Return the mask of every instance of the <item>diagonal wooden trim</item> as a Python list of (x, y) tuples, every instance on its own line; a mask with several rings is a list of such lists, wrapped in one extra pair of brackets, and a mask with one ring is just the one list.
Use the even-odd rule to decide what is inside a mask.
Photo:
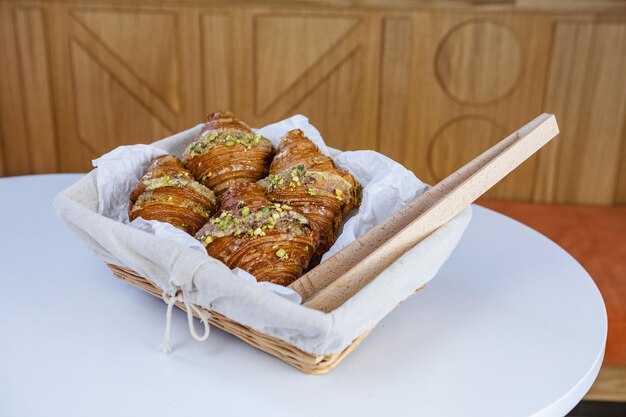
[(325, 74), (319, 81), (312, 85), (310, 89), (306, 91), (306, 93), (295, 101), (289, 108), (282, 112), (283, 115), (287, 116), (291, 115), (298, 106), (302, 104), (305, 100), (309, 98), (311, 94), (317, 90), (321, 86), (333, 75), (345, 64), (350, 61), (362, 50), (362, 46), (358, 46), (342, 59)]
[[(352, 56), (356, 50), (361, 46), (363, 34), (363, 19), (355, 16), (355, 22), (344, 37), (340, 38), (335, 44), (312, 65), (296, 80), (266, 106), (262, 109), (258, 109), (257, 90), (257, 78), (256, 74), (253, 81), (254, 95), (254, 102), (255, 114), (258, 116), (263, 116), (271, 110), (279, 114), (286, 114), (296, 107), (307, 98), (309, 93), (315, 89), (344, 63), (347, 57)], [(256, 67), (256, 43), (253, 50), (253, 67)], [(256, 33), (257, 16), (253, 19), (254, 29)]]
[(171, 110), (162, 100), (159, 96), (154, 94), (150, 88), (128, 68), (128, 65), (113, 54), (86, 30), (82, 25), (78, 24), (74, 26), (74, 36), (70, 36), (70, 40), (80, 44), (97, 63), (127, 91), (131, 95), (137, 99), (147, 110), (169, 130), (173, 132), (177, 130), (178, 124), (178, 115)]
[[(70, 58), (70, 65), (71, 79), (74, 93), (77, 89), (75, 84), (76, 80), (74, 72), (74, 46), (79, 48), (99, 65), (103, 65), (89, 50), (89, 49), (76, 38), (68, 38), (68, 46)], [(170, 127), (156, 115), (152, 111), (143, 101), (121, 83), (119, 79), (115, 77), (115, 74), (109, 72), (103, 67), (102, 69), (114, 79), (123, 90), (136, 100), (138, 104), (144, 108), (147, 112), (158, 120), (167, 131), (174, 132), (175, 130)], [(91, 152), (95, 155), (99, 155), (101, 152), (94, 148), (89, 141), (82, 137), (80, 133), (80, 129), (78, 125), (79, 117), (78, 100), (74, 95), (73, 99), (76, 128), (77, 139)]]
[[(79, 12), (94, 12), (125, 13), (161, 15), (172, 16), (175, 29), (175, 41), (176, 49), (175, 53), (176, 59), (174, 60), (178, 70), (183, 67), (179, 58), (178, 52), (179, 46), (179, 27), (177, 14), (173, 12), (160, 10), (143, 10), (120, 8), (121, 9), (90, 8), (82, 7), (70, 10), (69, 14), (74, 21), (78, 24), (96, 40), (103, 49), (107, 50), (110, 55), (115, 57), (118, 62), (123, 65), (126, 70), (134, 75), (136, 79), (170, 110), (174, 113), (179, 114), (182, 109), (177, 109), (163, 97), (159, 91), (154, 89), (134, 68), (127, 64), (119, 54), (107, 44), (105, 40), (89, 27), (81, 18)], [(176, 84), (177, 94), (180, 100), (180, 78), (179, 76)]]

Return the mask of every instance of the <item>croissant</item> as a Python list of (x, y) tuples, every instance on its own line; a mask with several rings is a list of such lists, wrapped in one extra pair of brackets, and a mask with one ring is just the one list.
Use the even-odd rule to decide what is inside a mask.
[(258, 281), (267, 281), (281, 285), (288, 285), (300, 276), (308, 265), (318, 243), (318, 234), (311, 226), (308, 219), (297, 209), (269, 201), (261, 188), (256, 183), (239, 182), (220, 195), (221, 213), (214, 217), (194, 236), (204, 244), (209, 255), (224, 262), (230, 268), (238, 267), (254, 275)]
[(266, 176), (274, 154), (274, 148), (269, 140), (258, 134), (254, 134), (246, 124), (234, 118), (233, 113), (225, 111), (219, 111), (211, 114), (202, 129), (199, 139), (189, 145), (184, 154), (185, 167), (191, 172), (196, 179), (219, 195), (235, 182), (240, 181), (254, 182)]
[(216, 199), (212, 191), (196, 181), (184, 167), (181, 161), (175, 155), (165, 155), (156, 158), (151, 162), (136, 188), (130, 193), (129, 216), (131, 221), (138, 217), (148, 220), (157, 220), (168, 223), (193, 235), (204, 225), (216, 208)]
[(270, 168), (270, 175), (257, 183), (266, 191), (271, 201), (289, 205), (300, 209), (318, 231), (320, 236), (320, 242), (312, 264), (318, 261), (321, 257), (335, 242), (340, 226), (347, 213), (360, 205), (362, 188), (350, 173), (337, 167), (331, 158), (321, 153), (315, 144), (305, 137), (301, 130), (297, 129), (287, 133), (282, 139)]

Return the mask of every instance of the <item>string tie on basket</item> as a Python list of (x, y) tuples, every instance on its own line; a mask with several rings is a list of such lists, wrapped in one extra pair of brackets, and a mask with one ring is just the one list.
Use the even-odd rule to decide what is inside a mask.
[[(200, 309), (193, 304), (186, 301), (181, 290), (176, 290), (173, 296), (164, 291), (162, 298), (167, 303), (166, 318), (166, 323), (164, 335), (161, 345), (162, 350), (166, 352), (171, 352), (170, 344), (171, 324), (173, 307), (177, 302), (181, 302), (184, 304), (187, 315), (189, 329), (193, 338), (198, 341), (203, 341), (207, 339), (210, 333), (210, 327), (208, 322), (208, 318), (204, 311)], [(197, 334), (193, 320), (193, 315), (194, 311), (200, 319), (204, 327), (204, 332), (201, 336)]]

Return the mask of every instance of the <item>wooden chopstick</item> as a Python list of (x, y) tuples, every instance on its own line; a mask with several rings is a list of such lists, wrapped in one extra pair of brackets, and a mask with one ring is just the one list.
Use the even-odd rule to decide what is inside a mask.
[(450, 220), (558, 134), (558, 128), (555, 117), (549, 114), (543, 114), (489, 149), (417, 198), (380, 225), (376, 227), (300, 278), (289, 286), (306, 300), (318, 293), (306, 306), (328, 312), (338, 307), (367, 284), (404, 253)]

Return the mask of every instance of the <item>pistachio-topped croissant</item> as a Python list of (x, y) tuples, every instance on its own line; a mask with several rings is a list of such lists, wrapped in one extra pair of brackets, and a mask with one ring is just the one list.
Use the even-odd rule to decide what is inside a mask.
[(209, 255), (224, 262), (230, 268), (238, 267), (254, 275), (258, 281), (268, 281), (282, 285), (288, 285), (300, 276), (308, 265), (318, 243), (318, 234), (311, 226), (308, 219), (297, 209), (284, 205), (271, 203), (261, 188), (256, 183), (237, 182), (220, 195), (220, 214), (209, 221), (196, 235), (196, 239), (204, 243)]
[(274, 149), (270, 141), (262, 136), (253, 133), (247, 125), (235, 118), (231, 112), (219, 111), (211, 114), (203, 127), (199, 139), (189, 145), (184, 154), (185, 167), (190, 171), (197, 180), (214, 191), (219, 195), (236, 181), (254, 182), (266, 176), (274, 153)]
[(130, 195), (129, 217), (131, 221), (138, 217), (148, 220), (157, 220), (168, 223), (191, 234), (195, 234), (207, 221), (216, 208), (216, 199), (212, 191), (195, 180), (191, 174), (184, 167), (181, 161), (175, 155), (163, 155), (153, 160), (148, 167), (147, 171)]
[(321, 153), (315, 144), (305, 137), (301, 130), (297, 129), (287, 133), (282, 139), (270, 168), (270, 175), (258, 183), (266, 192), (271, 201), (289, 205), (300, 209), (318, 231), (320, 236), (320, 244), (316, 251), (314, 262), (318, 262), (321, 257), (335, 242), (340, 225), (348, 212), (360, 205), (362, 187), (350, 173), (337, 167), (331, 158)]

